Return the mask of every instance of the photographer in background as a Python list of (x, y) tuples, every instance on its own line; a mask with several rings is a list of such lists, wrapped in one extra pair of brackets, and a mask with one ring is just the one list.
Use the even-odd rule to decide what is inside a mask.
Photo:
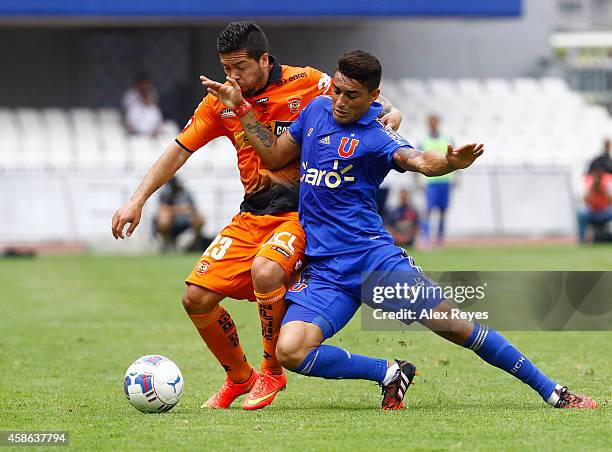
[(198, 211), (192, 196), (186, 189), (180, 180), (175, 176), (166, 184), (162, 187), (160, 195), (160, 206), (154, 221), (154, 232), (156, 237), (159, 237), (161, 244), (161, 251), (166, 252), (172, 249), (176, 248), (177, 237), (191, 228), (195, 234), (192, 243), (187, 247), (187, 251), (205, 249), (211, 241), (202, 235), (202, 229), (205, 223), (203, 217)]

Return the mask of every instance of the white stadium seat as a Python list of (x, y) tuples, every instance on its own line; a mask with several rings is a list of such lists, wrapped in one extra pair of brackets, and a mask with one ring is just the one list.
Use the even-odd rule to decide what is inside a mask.
[(483, 141), (487, 146), (487, 158), (481, 161), (482, 165), (548, 166), (552, 163), (572, 168), (575, 164), (575, 154), (578, 148), (589, 158), (597, 153), (604, 137), (612, 135), (612, 119), (604, 107), (588, 105), (578, 93), (571, 91), (565, 81), (557, 78), (477, 79), (436, 79), (422, 80), (409, 78), (395, 80), (385, 79), (384, 87), (391, 101), (405, 111), (400, 132), (416, 145), (426, 132), (426, 118), (429, 113), (438, 113), (442, 120), (441, 129), (456, 142)]
[[(382, 93), (404, 112), (400, 132), (413, 144), (417, 145), (426, 132), (426, 118), (431, 112), (442, 116), (442, 130), (457, 143), (468, 141), (484, 141), (488, 149), (487, 158), (482, 161), (482, 165), (544, 165), (553, 162), (571, 167), (575, 164), (577, 147), (586, 160), (598, 152), (604, 137), (612, 135), (612, 119), (605, 108), (588, 105), (578, 93), (571, 91), (564, 79), (550, 78), (484, 79), (467, 78), (455, 80), (440, 78), (425, 79), (407, 78), (382, 80)], [(120, 111), (112, 108), (90, 109), (81, 107), (69, 109), (0, 108), (0, 168), (46, 169), (121, 170), (136, 168), (140, 171), (154, 162), (179, 131), (177, 124), (171, 121), (164, 122), (161, 133), (154, 138), (126, 135)], [(211, 142), (191, 157), (189, 167), (223, 177), (236, 171), (237, 153), (228, 139), (223, 137)]]

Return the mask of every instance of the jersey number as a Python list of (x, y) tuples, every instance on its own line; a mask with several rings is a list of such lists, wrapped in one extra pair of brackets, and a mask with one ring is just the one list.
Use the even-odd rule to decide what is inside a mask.
[(232, 243), (232, 239), (228, 237), (224, 237), (220, 235), (218, 235), (205, 251), (203, 256), (211, 256), (213, 259), (218, 260), (222, 259)]

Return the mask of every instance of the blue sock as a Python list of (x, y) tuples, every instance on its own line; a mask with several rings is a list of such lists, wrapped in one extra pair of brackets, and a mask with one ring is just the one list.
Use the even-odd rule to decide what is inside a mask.
[(548, 400), (556, 386), (556, 382), (547, 377), (504, 337), (496, 331), (485, 326), (475, 323), (474, 329), (470, 337), (464, 346), (474, 351), (477, 355), (490, 364), (503, 370), (514, 376), (537, 391), (544, 400)]
[(338, 347), (327, 345), (322, 345), (311, 351), (300, 365), (295, 371), (303, 375), (320, 377), (330, 379), (363, 379), (375, 381), (382, 384), (386, 374), (387, 368), (387, 360), (374, 358), (352, 354)]

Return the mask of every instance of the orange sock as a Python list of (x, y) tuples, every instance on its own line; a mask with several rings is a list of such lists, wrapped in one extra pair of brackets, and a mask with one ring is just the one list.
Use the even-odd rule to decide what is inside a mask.
[(284, 297), (286, 290), (284, 286), (268, 293), (255, 293), (259, 308), (259, 312), (262, 329), (263, 345), (264, 352), (261, 367), (262, 370), (267, 370), (275, 374), (281, 374), (282, 368), (276, 357), (275, 349), (277, 344), (282, 320), (286, 311), (286, 303)]
[(229, 379), (235, 383), (241, 383), (247, 381), (250, 376), (253, 369), (248, 362), (239, 341), (235, 325), (230, 315), (222, 306), (218, 305), (211, 313), (199, 315), (189, 315), (200, 335), (210, 350), (225, 370)]

